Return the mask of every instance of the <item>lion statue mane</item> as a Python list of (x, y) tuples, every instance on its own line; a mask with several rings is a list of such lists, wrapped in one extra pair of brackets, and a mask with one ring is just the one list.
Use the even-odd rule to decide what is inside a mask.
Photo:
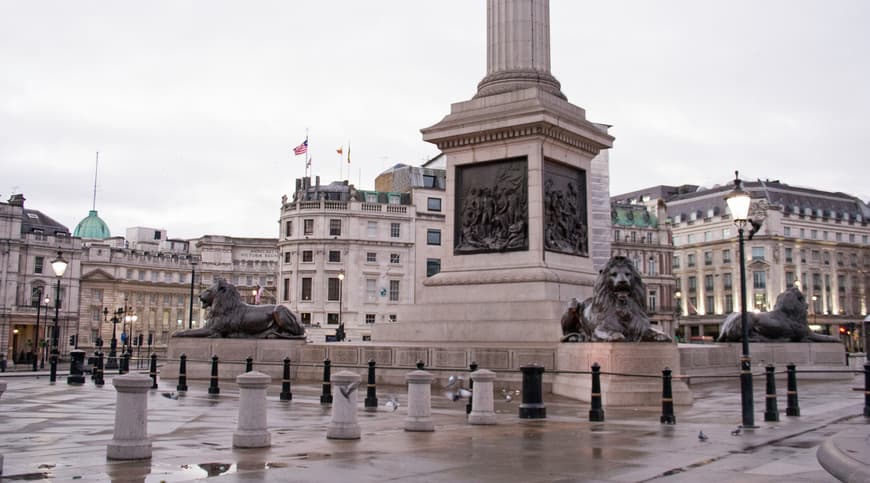
[(627, 257), (613, 256), (601, 271), (594, 285), (593, 296), (582, 303), (575, 298), (570, 301), (561, 321), (563, 332), (562, 342), (587, 341), (603, 341), (607, 342), (624, 341), (653, 341), (662, 342), (672, 340), (669, 336), (652, 327), (646, 312), (646, 289), (640, 275)]
[(202, 292), (199, 297), (203, 307), (207, 308), (206, 317), (207, 322), (204, 327), (175, 333), (173, 337), (258, 338), (303, 338), (305, 334), (304, 328), (300, 325), (295, 315), (283, 305), (252, 305), (244, 303), (236, 287), (222, 279), (218, 279), (213, 285)]
[[(773, 310), (769, 312), (747, 313), (747, 323), (749, 335), (749, 341), (758, 342), (841, 342), (835, 337), (819, 334), (810, 330), (807, 320), (807, 304), (804, 296), (798, 288), (792, 286), (778, 296)], [(742, 321), (740, 312), (735, 312), (728, 315), (724, 321), (718, 341), (723, 342), (742, 342)]]

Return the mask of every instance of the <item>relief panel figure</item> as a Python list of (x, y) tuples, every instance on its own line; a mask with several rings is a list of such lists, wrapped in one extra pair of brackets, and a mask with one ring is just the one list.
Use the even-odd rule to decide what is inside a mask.
[(580, 256), (588, 257), (588, 227), (586, 197), (586, 175), (585, 171), (550, 161), (545, 161), (544, 168), (544, 208), (545, 212), (544, 245), (546, 250)]

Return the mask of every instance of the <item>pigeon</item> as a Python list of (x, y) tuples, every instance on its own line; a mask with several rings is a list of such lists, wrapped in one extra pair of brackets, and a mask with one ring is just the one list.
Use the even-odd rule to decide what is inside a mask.
[(457, 391), (446, 391), (444, 395), (448, 399), (454, 402), (464, 398), (468, 398), (471, 397), (472, 393), (471, 391), (460, 387)]
[(741, 433), (742, 429), (742, 425), (739, 425), (736, 429), (731, 432), (731, 435), (734, 436), (739, 436)]
[(162, 396), (169, 399), (177, 400), (179, 396), (178, 395), (176, 392), (164, 392), (163, 391)]
[(449, 388), (453, 386), (458, 382), (460, 384), (460, 388), (462, 385), (463, 377), (454, 375), (450, 375), (447, 382), (446, 388)]
[(520, 395), (520, 391), (518, 390), (512, 390), (503, 388), (501, 391), (505, 402), (512, 402), (513, 398)]
[(357, 389), (359, 382), (354, 382), (347, 385), (339, 386), (339, 390), (344, 397), (349, 400), (351, 395)]
[(398, 409), (399, 405), (399, 403), (395, 395), (390, 395), (387, 400), (385, 404), (385, 407), (392, 412), (394, 412)]
[(699, 431), (698, 437), (699, 441), (704, 442), (706, 442), (709, 438), (703, 431)]

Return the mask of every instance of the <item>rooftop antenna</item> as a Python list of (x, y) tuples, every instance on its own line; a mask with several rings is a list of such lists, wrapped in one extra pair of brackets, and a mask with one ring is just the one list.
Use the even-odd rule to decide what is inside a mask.
[(97, 183), (97, 179), (99, 159), (99, 153), (97, 150), (96, 154), (95, 173), (94, 179), (93, 202), (92, 211), (96, 211), (95, 205), (96, 201)]

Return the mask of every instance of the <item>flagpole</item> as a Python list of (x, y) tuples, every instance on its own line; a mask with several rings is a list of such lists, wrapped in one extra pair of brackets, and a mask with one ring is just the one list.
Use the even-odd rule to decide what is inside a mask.
[(310, 175), (310, 162), (308, 146), (309, 134), (309, 130), (310, 129), (306, 128), (306, 136), (305, 140), (306, 144), (305, 171), (305, 177), (309, 177)]

